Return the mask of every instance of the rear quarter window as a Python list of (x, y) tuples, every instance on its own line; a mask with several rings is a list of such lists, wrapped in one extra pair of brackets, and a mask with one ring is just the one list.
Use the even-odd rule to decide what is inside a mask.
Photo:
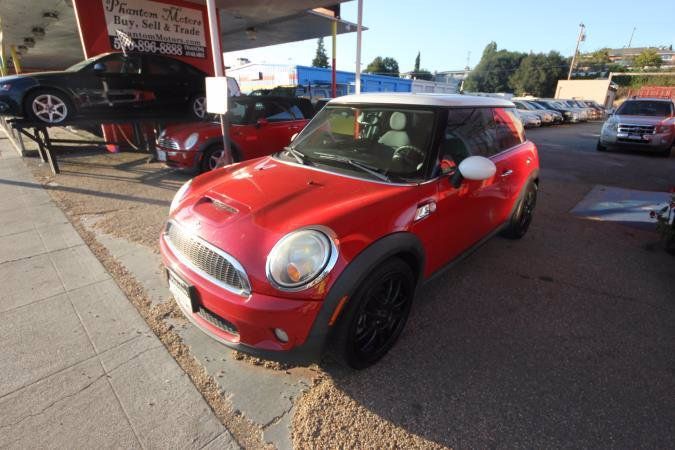
[(478, 156), (489, 157), (499, 152), (499, 147), (497, 141), (496, 125), (491, 108), (461, 108), (461, 109), (448, 109), (448, 122), (446, 127), (444, 139), (450, 148), (457, 165), (465, 156)]
[(493, 110), (496, 127), (496, 132), (498, 151), (503, 151), (518, 145), (525, 141), (524, 128), (521, 121), (517, 116), (513, 108), (494, 108)]

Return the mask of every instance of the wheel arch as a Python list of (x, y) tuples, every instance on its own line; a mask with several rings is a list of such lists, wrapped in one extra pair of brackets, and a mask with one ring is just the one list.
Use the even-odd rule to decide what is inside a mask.
[[(324, 300), (304, 345), (306, 350), (317, 357), (322, 354), (342, 313), (354, 292), (363, 282), (371, 271), (379, 264), (388, 259), (398, 257), (409, 265), (415, 277), (416, 289), (420, 286), (423, 277), (426, 257), (423, 245), (419, 238), (411, 232), (397, 232), (380, 238), (361, 251), (347, 266), (337, 278)], [(347, 300), (343, 302), (342, 299), (347, 295)], [(338, 306), (342, 309), (336, 313)]]
[(79, 108), (72, 94), (66, 90), (62, 88), (48, 85), (36, 84), (28, 89), (24, 94), (22, 100), (22, 107), (24, 110), (24, 115), (31, 110), (29, 105), (27, 105), (28, 98), (35, 92), (44, 90), (45, 91), (56, 91), (66, 96), (68, 100), (73, 108), (75, 113), (79, 112)]

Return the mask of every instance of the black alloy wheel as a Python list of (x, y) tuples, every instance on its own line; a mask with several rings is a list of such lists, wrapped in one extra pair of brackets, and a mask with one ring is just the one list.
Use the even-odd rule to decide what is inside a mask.
[(366, 368), (381, 359), (397, 341), (407, 321), (413, 301), (415, 289), (414, 276), (409, 266), (399, 258), (392, 258), (377, 267), (365, 280), (351, 299), (340, 323), (336, 340), (336, 350), (341, 361), (356, 369)]

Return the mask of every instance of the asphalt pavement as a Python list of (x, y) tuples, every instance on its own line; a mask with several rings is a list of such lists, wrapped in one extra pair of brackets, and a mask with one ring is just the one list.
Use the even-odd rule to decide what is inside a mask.
[(675, 437), (675, 258), (660, 249), (656, 233), (609, 222), (585, 220), (569, 212), (596, 185), (664, 192), (675, 185), (675, 152), (669, 159), (635, 152), (598, 153), (595, 148), (600, 126), (599, 122), (528, 131), (528, 137), (539, 146), (542, 170), (538, 204), (530, 231), (520, 242), (496, 238), (441, 277), (424, 286), (401, 340), (380, 363), (363, 372), (347, 372), (332, 367), (338, 387), (372, 412), (414, 434), (452, 448), (672, 448)]

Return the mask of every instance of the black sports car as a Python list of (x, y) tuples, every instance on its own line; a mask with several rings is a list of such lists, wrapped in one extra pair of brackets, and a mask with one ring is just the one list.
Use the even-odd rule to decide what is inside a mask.
[(119, 53), (105, 53), (78, 63), (63, 71), (34, 73), (0, 78), (0, 114), (23, 117), (48, 124), (60, 124), (76, 116), (84, 116), (105, 119), (135, 112), (165, 116), (187, 114), (199, 119), (205, 117), (205, 80), (206, 74), (192, 66), (172, 58), (157, 55), (130, 52), (126, 55)]

